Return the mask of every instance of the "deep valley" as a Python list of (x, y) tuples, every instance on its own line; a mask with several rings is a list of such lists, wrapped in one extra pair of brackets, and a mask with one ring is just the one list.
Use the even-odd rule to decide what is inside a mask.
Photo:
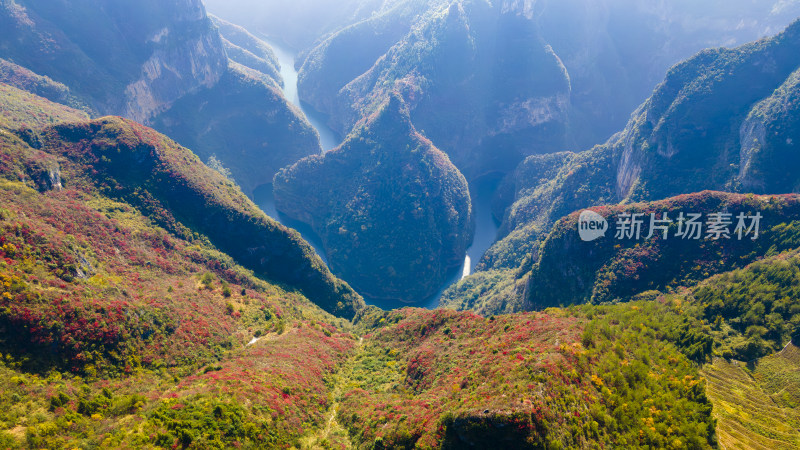
[(800, 449), (800, 1), (489, 0), (0, 0), (0, 449), (413, 449), (739, 449)]

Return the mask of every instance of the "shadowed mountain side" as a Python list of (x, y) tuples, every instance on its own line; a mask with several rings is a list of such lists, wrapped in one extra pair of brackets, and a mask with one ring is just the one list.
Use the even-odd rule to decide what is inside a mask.
[(473, 233), (470, 198), (466, 181), (445, 155), (414, 130), (401, 99), (394, 95), (384, 106), (349, 136), (341, 146), (323, 156), (307, 158), (280, 172), (275, 178), (274, 189), (277, 209), (295, 219), (308, 223), (322, 239), (332, 270), (353, 285), (359, 292), (376, 300), (421, 301), (433, 294), (445, 280), (448, 270), (461, 264)]
[[(573, 212), (590, 206), (653, 200), (706, 190), (777, 194), (798, 191), (800, 164), (795, 149), (800, 141), (798, 72), (800, 68), (800, 24), (799, 20), (778, 35), (733, 49), (708, 49), (673, 67), (650, 97), (632, 116), (626, 128), (604, 144), (580, 153), (567, 152), (529, 157), (501, 183), (494, 201), (494, 215), (503, 220), (500, 230), (502, 238), (485, 254), (476, 271), (494, 271), (463, 283), (445, 296), (451, 298), (464, 287), (471, 293), (482, 291), (479, 299), (472, 299), (489, 310), (522, 309), (519, 281), (538, 257), (539, 246), (557, 220)], [(485, 280), (502, 278), (501, 288), (493, 290)], [(506, 295), (514, 284), (514, 295)]]
[(232, 173), (232, 178), (249, 195), (260, 185), (269, 184), (277, 170), (304, 157), (321, 152), (317, 134), (300, 112), (289, 104), (279, 90), (282, 83), (274, 53), (268, 45), (240, 27), (221, 20), (211, 21), (201, 0), (148, 0), (144, 1), (58, 0), (43, 2), (21, 0), (0, 5), (0, 80), (99, 115), (119, 115), (156, 128), (196, 152), (207, 163), (213, 157)]
[(282, 226), (266, 216), (234, 185), (215, 171), (206, 167), (195, 155), (157, 132), (124, 119), (108, 117), (90, 122), (55, 126), (42, 131), (43, 150), (64, 157), (71, 176), (84, 178), (111, 197), (123, 199), (152, 217), (155, 222), (181, 236), (190, 237), (197, 233), (204, 235), (219, 249), (228, 253), (241, 264), (271, 279), (299, 289), (322, 308), (340, 316), (351, 317), (363, 304), (361, 298), (344, 283), (332, 276), (313, 250), (297, 233)]
[(318, 134), (298, 109), (288, 103), (278, 87), (264, 81), (259, 73), (232, 62), (230, 67), (217, 85), (185, 96), (179, 100), (167, 111), (154, 118), (152, 127), (170, 136), (181, 144), (190, 148), (206, 162), (214, 155), (230, 170), (233, 179), (248, 196), (260, 185), (270, 184), (275, 173), (281, 168), (291, 164), (306, 156), (322, 153)]

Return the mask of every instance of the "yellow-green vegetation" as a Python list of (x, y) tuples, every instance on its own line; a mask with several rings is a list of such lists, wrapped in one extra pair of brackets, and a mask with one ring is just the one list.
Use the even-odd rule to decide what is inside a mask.
[(507, 269), (501, 270), (492, 269), (479, 271), (472, 275), (449, 287), (441, 296), (439, 307), (460, 310), (469, 310), (485, 316), (490, 316), (494, 314), (500, 314), (510, 311), (524, 311), (525, 307), (522, 303), (522, 293), (525, 287), (525, 281), (518, 279), (516, 270)]
[[(109, 198), (103, 189), (81, 181), (92, 180), (87, 173), (78, 173), (73, 162), (29, 147), (9, 132), (0, 141), (0, 159), (13, 165), (3, 166), (0, 198), (0, 448), (148, 447), (243, 448), (283, 447), (327, 427), (329, 377), (344, 360), (356, 343), (348, 322), (324, 312), (299, 293), (260, 278), (211, 245), (208, 238), (190, 230), (186, 236), (160, 217), (146, 214), (147, 204), (134, 206), (128, 197)], [(10, 169), (47, 157), (61, 164), (70, 178), (62, 189), (32, 189), (39, 186)], [(103, 143), (127, 151), (124, 123)]]
[(84, 112), (59, 104), (50, 101), (4, 83), (0, 82), (0, 128), (15, 129), (25, 126), (30, 128), (51, 125), (61, 122), (65, 122), (86, 120), (90, 117)]
[(715, 407), (714, 412), (718, 425), (717, 430), (720, 446), (727, 449), (792, 449), (800, 447), (800, 369), (800, 350), (790, 343), (780, 352), (748, 363), (717, 358), (700, 371), (707, 380), (707, 393)]
[(347, 284), (334, 277), (308, 244), (294, 231), (282, 226), (265, 215), (231, 182), (218, 172), (207, 167), (191, 152), (153, 130), (121, 118), (107, 117), (93, 121), (59, 125), (40, 130), (42, 146), (45, 153), (59, 157), (61, 169), (70, 179), (72, 188), (96, 190), (106, 196), (129, 204), (175, 235), (188, 240), (205, 239), (260, 275), (301, 290), (326, 310), (341, 316), (352, 317), (364, 302)]
[(462, 448), (468, 446), (530, 448), (588, 448), (609, 443), (625, 446), (650, 446), (656, 448), (710, 448), (716, 445), (711, 405), (705, 395), (705, 385), (695, 366), (675, 344), (684, 340), (679, 306), (666, 302), (639, 302), (635, 304), (508, 315), (485, 318), (469, 313), (441, 310), (431, 311), (404, 309), (390, 312), (370, 311), (360, 319), (359, 327), (365, 331), (363, 348), (344, 369), (338, 421), (347, 427), (355, 444), (362, 447), (405, 448)]
[(742, 269), (726, 273), (708, 280), (694, 290), (693, 295), (697, 302), (702, 305), (704, 318), (713, 325), (713, 334), (718, 343), (716, 353), (724, 357), (748, 361), (779, 351), (793, 338), (797, 339), (800, 328), (800, 260), (796, 250), (762, 260)]

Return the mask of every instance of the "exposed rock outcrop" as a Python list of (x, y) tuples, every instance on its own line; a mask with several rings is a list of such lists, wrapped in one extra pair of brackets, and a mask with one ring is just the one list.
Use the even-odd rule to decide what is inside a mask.
[[(800, 14), (800, 5), (776, 0), (756, 5), (749, 0), (711, 0), (701, 9), (694, 5), (664, 1), (644, 2), (637, 0), (506, 0), (494, 3), (483, 0), (436, 1), (420, 2), (382, 2), (383, 8), (365, 20), (356, 20), (325, 37), (309, 51), (300, 72), (301, 99), (331, 116), (331, 126), (344, 135), (363, 117), (372, 113), (391, 91), (402, 92), (415, 127), (445, 152), (470, 181), (491, 172), (508, 173), (528, 155), (588, 148), (608, 140), (614, 132), (623, 128), (632, 111), (647, 98), (669, 67), (703, 48), (744, 43), (778, 31)], [(629, 160), (632, 171), (620, 177), (620, 191), (627, 191), (636, 177), (637, 157)], [(661, 149), (665, 155), (675, 150), (674, 146)]]
[(73, 95), (90, 107), (93, 113), (119, 115), (156, 128), (197, 152), (205, 162), (213, 155), (232, 171), (233, 177), (248, 195), (259, 185), (270, 183), (277, 170), (306, 156), (321, 152), (317, 134), (298, 110), (289, 104), (280, 91), (281, 81), (276, 59), (268, 45), (238, 26), (219, 20), (216, 26), (207, 15), (201, 0), (157, 0), (104, 2), (99, 0), (54, 0), (46, 3), (30, 0), (0, 3), (0, 57), (15, 62), (0, 64), (0, 75), (22, 81), (18, 85), (36, 87), (46, 81), (62, 92), (55, 101), (72, 100)]

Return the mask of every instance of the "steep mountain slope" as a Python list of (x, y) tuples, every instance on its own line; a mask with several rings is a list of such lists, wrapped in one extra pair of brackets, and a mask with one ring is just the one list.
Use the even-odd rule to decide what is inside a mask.
[(258, 273), (299, 288), (325, 309), (344, 316), (353, 316), (361, 300), (347, 285), (331, 276), (326, 267), (296, 232), (287, 229), (268, 218), (259, 210), (232, 184), (216, 172), (204, 166), (191, 152), (152, 130), (119, 118), (105, 118), (87, 123), (59, 125), (42, 131), (43, 150), (66, 158), (72, 177), (80, 177), (113, 197), (122, 199), (152, 215), (154, 220), (171, 231), (189, 238), (195, 232), (203, 233), (215, 245)]
[(305, 49), (327, 34), (343, 27), (369, 18), (374, 15), (399, 3), (412, 3), (405, 0), (275, 0), (268, 2), (256, 0), (205, 0), (205, 4), (212, 13), (245, 26), (249, 29), (264, 33), (290, 47), (299, 50)]
[[(800, 212), (797, 195), (757, 196), (705, 191), (697, 194), (688, 194), (659, 201), (591, 208), (608, 222), (604, 238), (584, 242), (579, 235), (579, 211), (557, 221), (551, 230), (528, 245), (529, 251), (522, 265), (497, 268), (476, 274), (474, 280), (463, 280), (446, 293), (442, 305), (461, 309), (470, 309), (485, 314), (541, 309), (551, 306), (588, 302), (598, 303), (628, 299), (643, 291), (673, 289), (692, 285), (713, 274), (732, 270), (763, 256), (793, 249), (799, 244), (796, 223)], [(720, 217), (723, 233), (714, 233), (711, 224), (718, 213), (727, 214)], [(632, 221), (635, 214), (639, 226), (624, 227), (625, 215)], [(689, 220), (692, 214), (700, 214), (695, 221), (699, 228), (690, 229)]]
[[(353, 322), (331, 316), (312, 303), (321, 297), (307, 290), (308, 298), (286, 289), (299, 284), (313, 288), (319, 262), (295, 236), (259, 213), (241, 192), (189, 152), (153, 131), (120, 118), (61, 123), (85, 117), (83, 113), (1, 85), (0, 105), (12, 105), (0, 136), (0, 448), (129, 448), (437, 447), (594, 448), (609, 444), (662, 448), (714, 448), (719, 443), (791, 447), (797, 392), (795, 346), (773, 355), (800, 325), (796, 299), (800, 262), (796, 250), (780, 253), (736, 271), (703, 280), (690, 290), (666, 295), (649, 290), (648, 277), (664, 268), (658, 262), (604, 291), (637, 293), (633, 302), (615, 305), (592, 305), (486, 318), (467, 311), (359, 308)], [(674, 210), (678, 206), (737, 209), (759, 206), (765, 212), (763, 236), (740, 247), (708, 246), (708, 254), (744, 262), (768, 246), (771, 254), (800, 245), (795, 222), (785, 223), (797, 214), (797, 196), (767, 197), (701, 194), (670, 202), (597, 209), (601, 212), (628, 209)], [(283, 248), (279, 263), (300, 278), (281, 287), (236, 264), (236, 260), (264, 274), (274, 269), (272, 256)], [(412, 125), (396, 106), (374, 119), (372, 130)], [(542, 252), (563, 249), (574, 216), (559, 223)], [(609, 248), (600, 241), (590, 255), (611, 260), (643, 246)], [(761, 359), (747, 370), (711, 357)], [(578, 259), (579, 248), (554, 254), (557, 263)], [(720, 267), (706, 264), (686, 272), (704, 278)], [(258, 233), (271, 247), (241, 249)], [(428, 152), (443, 158), (426, 140), (418, 140)], [(224, 237), (235, 225), (242, 234)]]
[(279, 89), (270, 82), (265, 82), (261, 73), (233, 63), (217, 85), (185, 96), (174, 103), (173, 107), (153, 119), (153, 127), (189, 147), (206, 162), (214, 155), (231, 171), (232, 179), (249, 195), (260, 185), (271, 184), (273, 175), (280, 169), (295, 162), (304, 157), (321, 153), (318, 134), (298, 109), (288, 103)]
[[(333, 126), (345, 134), (362, 116), (370, 114), (393, 89), (402, 92), (410, 107), (413, 124), (449, 156), (470, 181), (494, 169), (506, 174), (527, 155), (583, 148), (602, 142), (623, 126), (631, 111), (646, 98), (671, 65), (706, 47), (742, 43), (778, 32), (800, 14), (800, 3), (776, 2), (754, 4), (748, 0), (729, 2), (642, 2), (637, 0), (501, 1), (470, 0), (454, 2), (388, 2), (368, 19), (359, 18), (321, 40), (307, 54), (300, 72), (300, 98), (329, 115)], [(227, 8), (233, 14), (235, 3)]]
[(88, 120), (88, 116), (85, 112), (73, 109), (19, 89), (4, 83), (0, 83), (0, 128), (15, 129), (45, 126), (60, 122)]
[(37, 73), (48, 76), (71, 87), (95, 109), (102, 113), (115, 113), (142, 122), (168, 107), (174, 100), (201, 87), (212, 87), (225, 72), (227, 63), (220, 37), (207, 17), (201, 1), (193, 0), (184, 2), (168, 1), (127, 2), (110, 4), (94, 0), (62, 1), (45, 2), (30, 1), (4, 2), (0, 16), (2, 23), (1, 56)]
[(88, 113), (93, 112), (88, 106), (74, 95), (66, 85), (57, 82), (45, 76), (38, 75), (31, 71), (4, 59), (0, 59), (0, 78), (1, 82), (44, 98), (56, 103), (62, 104), (73, 108), (82, 110)]
[[(504, 294), (488, 302), (500, 290), (508, 292), (512, 279), (520, 279), (538, 257), (537, 248), (556, 220), (573, 212), (594, 205), (647, 201), (708, 189), (769, 194), (795, 191), (798, 184), (794, 147), (800, 131), (796, 125), (797, 72), (800, 68), (800, 59), (796, 50), (800, 45), (800, 22), (796, 22), (779, 35), (734, 49), (707, 50), (674, 67), (648, 100), (632, 116), (628, 126), (605, 144), (580, 153), (567, 152), (529, 157), (500, 184), (494, 205), (494, 216), (503, 218), (502, 239), (487, 252), (478, 268), (488, 272), (462, 282), (463, 287), (475, 293), (478, 286), (486, 293), (480, 303), (503, 302), (509, 298)], [(504, 278), (501, 289), (492, 291), (484, 279)]]
[[(0, 316), (1, 380), (0, 447), (9, 448), (146, 445), (170, 446), (174, 443), (227, 446), (238, 442), (283, 444), (324, 423), (326, 404), (318, 399), (325, 387), (322, 380), (304, 374), (331, 372), (355, 344), (351, 337), (304, 320), (303, 317), (334, 321), (303, 297), (256, 278), (205, 243), (184, 241), (156, 226), (129, 205), (70, 188), (40, 193), (18, 182), (1, 181), (0, 192), (2, 199)], [(289, 367), (278, 355), (303, 354), (302, 363)], [(230, 381), (236, 380), (236, 395), (223, 394)], [(245, 349), (244, 344), (263, 333), (265, 340)]]
[[(332, 61), (357, 35), (360, 39), (374, 27), (384, 21), (400, 25), (408, 21), (408, 10), (399, 7), (388, 11), (385, 18), (376, 18), (341, 31), (310, 53), (300, 72), (299, 85), (304, 99), (317, 108), (331, 115), (337, 128), (345, 132), (362, 117), (369, 114), (394, 90), (401, 92), (408, 105), (413, 123), (443, 150), (469, 179), (494, 170), (508, 171), (527, 154), (563, 149), (566, 145), (565, 134), (570, 85), (566, 71), (556, 55), (539, 37), (535, 26), (518, 9), (474, 1), (448, 5), (435, 2), (400, 39), (373, 62), (365, 58), (367, 70), (350, 80), (324, 61)], [(382, 32), (372, 43), (389, 42), (399, 30), (381, 26)], [(325, 83), (318, 83), (318, 79), (330, 79)], [(352, 71), (360, 66), (351, 66), (347, 70)]]
[[(183, 447), (283, 446), (326, 426), (329, 406), (325, 399), (329, 388), (324, 380), (347, 358), (356, 344), (347, 321), (330, 316), (293, 288), (322, 287), (318, 292), (305, 291), (319, 302), (334, 294), (342, 306), (330, 306), (347, 316), (345, 305), (358, 307), (361, 301), (344, 284), (334, 279), (299, 236), (264, 217), (236, 188), (186, 150), (149, 129), (115, 117), (88, 122), (85, 114), (0, 84), (0, 105), (11, 118), (0, 125), (0, 386), (0, 448), (127, 447)], [(240, 225), (238, 239), (249, 247), (242, 261), (284, 285), (258, 277), (211, 244), (235, 250), (220, 234), (226, 216)], [(275, 258), (281, 261), (283, 273), (268, 273), (276, 267)], [(325, 285), (341, 292), (325, 291)], [(288, 355), (300, 356), (289, 362)]]
[[(322, 152), (317, 134), (300, 112), (288, 104), (280, 91), (281, 83), (277, 63), (268, 46), (240, 28), (224, 22), (218, 22), (225, 39), (208, 16), (200, 0), (179, 1), (117, 2), (110, 3), (97, 0), (80, 0), (76, 2), (57, 1), (44, 3), (30, 1), (4, 2), (0, 7), (0, 57), (66, 86), (70, 94), (99, 114), (120, 115), (154, 127), (193, 149), (206, 162), (213, 156), (231, 171), (233, 178), (248, 195), (258, 186), (270, 183), (277, 170), (306, 156)], [(7, 82), (23, 69), (4, 70), (1, 80)]]
[(532, 9), (543, 38), (550, 44), (567, 69), (572, 85), (571, 136), (580, 148), (587, 148), (604, 140), (623, 126), (632, 111), (648, 96), (670, 66), (705, 48), (738, 45), (777, 33), (800, 15), (800, 4), (796, 2), (770, 1), (766, 2), (711, 0), (702, 3), (682, 1), (643, 2), (636, 0), (605, 0), (597, 1), (575, 0), (547, 0), (532, 3)]
[(265, 74), (264, 80), (278, 87), (283, 87), (283, 81), (280, 74), (280, 65), (274, 52), (267, 43), (253, 35), (242, 27), (219, 18), (210, 16), (222, 36), (227, 55), (232, 61)]
[(322, 239), (332, 270), (350, 283), (361, 293), (377, 300), (421, 301), (432, 295), (448, 276), (448, 271), (461, 263), (472, 236), (472, 218), (469, 193), (465, 179), (443, 154), (413, 128), (400, 96), (393, 96), (374, 116), (370, 118), (339, 147), (321, 157), (307, 158), (277, 173), (274, 186), (276, 207), (291, 217), (309, 223)]
[[(578, 236), (578, 212), (568, 216), (557, 223), (534, 255), (534, 264), (526, 288), (524, 309), (590, 301), (595, 303), (630, 297), (646, 290), (690, 285), (712, 274), (730, 270), (768, 253), (793, 249), (800, 237), (795, 228), (800, 212), (800, 198), (793, 196), (758, 197), (709, 192), (702, 192), (655, 202), (601, 208), (595, 210), (609, 222), (611, 230), (619, 236), (619, 221), (624, 219), (623, 214), (642, 214), (643, 222), (640, 235), (618, 237), (609, 231), (605, 238), (585, 243)], [(730, 214), (727, 236), (711, 234), (711, 214), (720, 213)], [(688, 219), (682, 223), (677, 219), (697, 213), (702, 213), (700, 234), (689, 231)], [(749, 235), (745, 235), (753, 220), (736, 218), (741, 214), (745, 217), (754, 217), (756, 213), (761, 215), (757, 237), (754, 227)], [(665, 212), (670, 221), (666, 233), (657, 227), (665, 224), (651, 221), (651, 215), (660, 220)], [(688, 236), (679, 236), (680, 231), (689, 232)]]
[[(693, 191), (709, 188), (745, 189), (757, 193), (788, 193), (798, 185), (797, 180), (784, 178), (793, 172), (792, 143), (798, 132), (787, 119), (796, 113), (798, 106), (792, 103), (792, 89), (797, 89), (797, 71), (800, 67), (800, 57), (796, 51), (800, 43), (800, 22), (796, 22), (778, 36), (731, 50), (708, 50), (673, 68), (651, 98), (632, 120), (632, 126), (625, 135), (625, 143), (617, 170), (617, 194), (622, 198), (661, 198), (678, 193), (678, 188)], [(779, 147), (759, 149), (775, 141), (765, 142), (760, 132), (780, 135)], [(747, 169), (753, 166), (762, 166), (761, 174)], [(774, 172), (780, 172), (784, 177), (773, 177)], [(746, 175), (744, 186), (737, 186)], [(772, 172), (763, 172), (767, 165)]]
[(338, 30), (333, 36), (323, 40), (298, 62), (303, 65), (299, 69), (298, 84), (304, 100), (322, 111), (339, 113), (330, 119), (336, 121), (340, 131), (346, 131), (346, 126), (357, 121), (360, 117), (338, 116), (343, 113), (355, 114), (345, 105), (341, 105), (337, 95), (338, 91), (350, 82), (369, 70), (379, 58), (407, 34), (409, 28), (417, 18), (420, 2), (401, 2), (392, 7), (370, 17)]
[[(561, 157), (531, 157), (509, 178), (500, 207), (507, 206), (509, 200), (518, 202), (508, 210), (505, 227), (508, 232), (537, 215), (541, 224), (546, 225), (556, 218), (593, 203), (623, 201), (652, 200), (705, 189), (732, 190), (760, 193), (790, 193), (798, 184), (792, 177), (793, 147), (798, 131), (793, 125), (796, 107), (797, 81), (800, 58), (795, 50), (800, 46), (800, 22), (796, 22), (779, 35), (734, 49), (706, 50), (673, 68), (647, 101), (635, 112), (626, 128), (604, 145), (580, 154), (565, 154)], [(555, 202), (560, 206), (541, 217)]]

